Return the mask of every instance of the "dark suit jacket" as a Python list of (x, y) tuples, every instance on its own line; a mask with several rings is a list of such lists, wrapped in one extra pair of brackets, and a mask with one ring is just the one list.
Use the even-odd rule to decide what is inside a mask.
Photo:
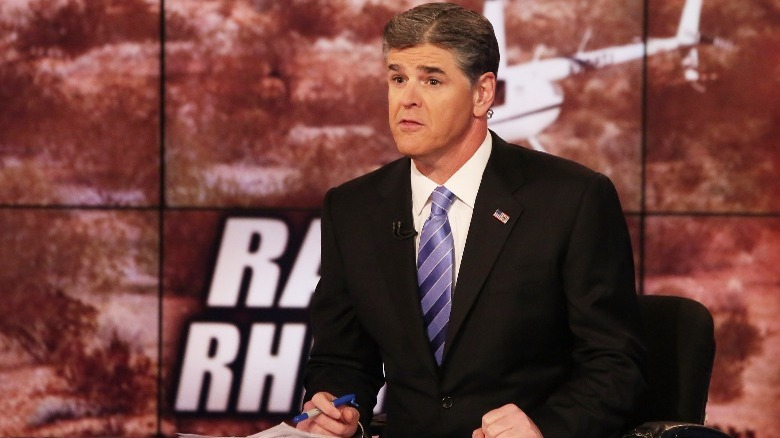
[[(605, 437), (618, 433), (629, 415), (644, 384), (642, 369), (644, 349), (639, 330), (632, 254), (628, 232), (616, 192), (608, 178), (570, 161), (508, 144), (493, 134), (493, 150), (482, 179), (456, 285), (442, 366), (438, 368), (425, 335), (417, 289), (414, 239), (394, 236), (392, 223), (399, 220), (407, 230), (412, 228), (410, 160), (405, 157), (328, 192), (322, 212), (322, 275), (311, 303), (313, 344), (304, 379), (308, 397), (322, 390), (335, 394), (356, 393), (364, 424), (369, 421), (377, 392), (386, 379), (387, 437), (464, 437), (480, 426), (482, 414), (511, 402), (529, 414), (546, 437)], [(498, 208), (510, 217), (505, 224), (492, 216)]]

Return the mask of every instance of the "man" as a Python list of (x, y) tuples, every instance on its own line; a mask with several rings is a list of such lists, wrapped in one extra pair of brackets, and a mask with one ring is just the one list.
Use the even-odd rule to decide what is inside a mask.
[[(403, 158), (328, 192), (323, 205), (321, 279), (311, 301), (313, 345), (305, 373), (306, 409), (319, 408), (323, 414), (298, 424), (299, 429), (335, 436), (351, 436), (370, 421), (378, 390), (386, 382), (386, 437), (609, 437), (624, 429), (643, 387), (642, 365), (644, 350), (638, 331), (638, 316), (630, 242), (618, 197), (610, 180), (575, 163), (506, 143), (486, 128), (494, 96), (499, 53), (492, 27), (484, 17), (449, 3), (421, 5), (393, 18), (385, 28), (383, 47), (386, 58), (390, 128)], [(333, 407), (332, 399), (353, 392), (360, 407)]]

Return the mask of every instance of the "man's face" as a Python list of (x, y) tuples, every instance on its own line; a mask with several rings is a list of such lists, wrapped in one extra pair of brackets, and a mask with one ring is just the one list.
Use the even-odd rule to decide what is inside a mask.
[(448, 50), (428, 44), (400, 50), (392, 49), (387, 56), (387, 73), (390, 128), (398, 148), (401, 153), (414, 159), (432, 163), (449, 154), (457, 154), (475, 120), (473, 116), (475, 93), (467, 77), (459, 68), (452, 53)]

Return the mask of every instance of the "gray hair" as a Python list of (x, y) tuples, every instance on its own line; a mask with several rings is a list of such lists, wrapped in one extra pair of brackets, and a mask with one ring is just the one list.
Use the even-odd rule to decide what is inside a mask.
[(416, 7), (395, 16), (385, 25), (383, 39), (383, 53), (386, 59), (390, 49), (404, 49), (428, 43), (451, 51), (459, 67), (473, 85), (482, 74), (491, 72), (497, 75), (500, 55), (498, 45), (492, 25), (484, 16), (452, 3), (428, 3)]

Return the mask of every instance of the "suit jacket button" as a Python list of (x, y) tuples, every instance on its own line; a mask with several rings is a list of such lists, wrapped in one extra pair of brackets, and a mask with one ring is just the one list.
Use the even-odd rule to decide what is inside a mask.
[(452, 407), (453, 403), (453, 401), (452, 397), (448, 396), (446, 396), (441, 399), (441, 404), (444, 409), (448, 409)]

